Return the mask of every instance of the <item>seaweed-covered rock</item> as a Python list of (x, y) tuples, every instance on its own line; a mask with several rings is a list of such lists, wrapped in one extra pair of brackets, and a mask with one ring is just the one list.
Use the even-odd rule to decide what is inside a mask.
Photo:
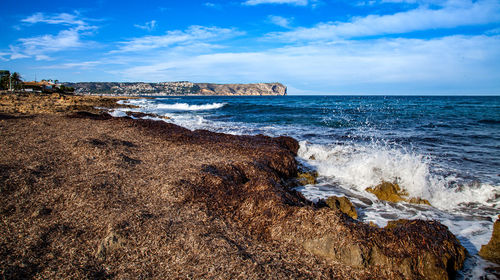
[(377, 267), (394, 274), (389, 278), (410, 279), (454, 279), (457, 270), (461, 268), (467, 253), (456, 237), (444, 225), (434, 221), (412, 220), (399, 220), (390, 223), (386, 228), (375, 228), (366, 224), (347, 222), (345, 231), (339, 228), (334, 232), (326, 233), (322, 236), (303, 240), (303, 245), (305, 249), (313, 253), (353, 267), (363, 268), (370, 267)]
[(494, 226), (492, 236), (488, 244), (482, 246), (479, 252), (479, 255), (483, 258), (496, 263), (500, 265), (500, 216), (499, 214), (498, 218), (494, 224)]
[(343, 197), (332, 196), (327, 198), (326, 203), (330, 208), (339, 210), (354, 219), (358, 219), (358, 215), (356, 210), (352, 203), (351, 203), (347, 197), (343, 196)]
[(423, 204), (430, 205), (429, 201), (424, 199), (418, 198), (405, 198), (409, 195), (406, 191), (402, 190), (398, 184), (394, 183), (387, 182), (383, 182), (375, 187), (370, 187), (365, 190), (376, 195), (378, 199), (387, 201), (395, 203), (403, 201), (415, 204)]

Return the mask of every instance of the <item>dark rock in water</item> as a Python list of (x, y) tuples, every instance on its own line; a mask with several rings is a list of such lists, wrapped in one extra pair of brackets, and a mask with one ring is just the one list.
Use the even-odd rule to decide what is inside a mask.
[(483, 258), (490, 261), (500, 264), (500, 215), (499, 215), (497, 220), (495, 221), (492, 236), (488, 244), (482, 246), (479, 252), (479, 255)]
[(343, 197), (332, 196), (327, 198), (326, 203), (330, 208), (339, 210), (343, 213), (347, 214), (349, 216), (354, 219), (358, 219), (358, 215), (356, 210), (352, 203), (351, 203), (347, 197), (343, 196)]
[(430, 205), (429, 201), (419, 198), (405, 198), (409, 195), (406, 191), (402, 190), (398, 184), (394, 183), (387, 182), (383, 182), (375, 187), (368, 188), (365, 190), (376, 195), (378, 199), (387, 201), (395, 203), (403, 201), (415, 204), (423, 204)]

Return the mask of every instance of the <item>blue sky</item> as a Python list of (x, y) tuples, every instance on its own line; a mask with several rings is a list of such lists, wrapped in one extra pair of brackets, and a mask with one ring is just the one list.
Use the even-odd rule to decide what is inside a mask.
[(4, 0), (0, 14), (0, 68), (19, 72), (27, 80), (47, 78), (63, 81), (146, 81), (150, 82), (186, 80), (196, 82), (235, 83), (266, 82), (281, 82), (288, 86), (290, 94), (466, 94), (500, 95), (500, 0), (373, 0), (369, 1), (313, 0), (147, 1), (99, 0), (77, 1), (20, 1)]

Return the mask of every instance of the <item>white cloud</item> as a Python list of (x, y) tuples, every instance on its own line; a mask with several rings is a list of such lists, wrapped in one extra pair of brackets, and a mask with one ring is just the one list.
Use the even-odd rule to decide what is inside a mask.
[(354, 17), (350, 22), (330, 22), (317, 24), (316, 26), (309, 28), (300, 27), (288, 32), (276, 32), (268, 35), (272, 38), (277, 38), (289, 41), (312, 40), (333, 40), (341, 38), (351, 38), (365, 36), (371, 36), (391, 34), (400, 34), (409, 32), (443, 28), (451, 28), (463, 26), (486, 24), (500, 21), (500, 2), (488, 0), (474, 2), (466, 1), (448, 1), (445, 7), (438, 9), (433, 9), (426, 7), (421, 7), (407, 11), (389, 15), (369, 15), (365, 17)]
[(245, 5), (249, 5), (254, 6), (252, 5), (269, 4), (287, 4), (299, 6), (304, 6), (308, 5), (308, 0), (248, 0), (243, 3)]
[(103, 61), (94, 60), (96, 61), (89, 61), (77, 62), (65, 63), (54, 65), (45, 66), (39, 68), (48, 69), (68, 69), (72, 68), (85, 69), (95, 68), (93, 67), (105, 64), (111, 64), (114, 62), (108, 61), (101, 60)]
[(211, 2), (205, 2), (203, 5), (207, 7), (214, 8), (216, 8), (220, 6)]
[(212, 41), (225, 39), (244, 34), (231, 28), (226, 28), (210, 27), (198, 26), (190, 26), (187, 30), (183, 31), (179, 30), (169, 31), (164, 35), (160, 36), (146, 36), (129, 40), (121, 43), (122, 46), (117, 50), (112, 51), (111, 53), (124, 52), (133, 52), (163, 48), (167, 48), (178, 45), (193, 44), (200, 42)]
[(59, 31), (56, 35), (48, 34), (25, 38), (17, 39), (18, 43), (9, 46), (10, 50), (9, 54), (11, 59), (16, 59), (33, 57), (37, 60), (51, 60), (50, 54), (66, 50), (85, 46), (86, 44), (81, 40), (82, 36), (89, 35), (98, 27), (90, 25), (75, 12), (75, 14), (62, 13), (58, 14), (52, 14), (48, 15), (43, 13), (36, 13), (26, 18), (21, 20), (21, 22), (29, 25), (42, 23), (56, 25), (71, 26), (67, 29)]
[(149, 31), (153, 31), (157, 26), (157, 24), (156, 20), (152, 20), (148, 22), (147, 22), (143, 25), (141, 25), (135, 24), (134, 27), (145, 30)]
[(231, 52), (194, 55), (172, 55), (156, 56), (155, 60), (145, 61), (143, 65), (130, 67), (116, 73), (118, 76), (134, 80), (161, 81), (183, 80), (221, 82), (225, 83), (236, 82), (253, 82), (280, 81), (298, 90), (309, 90), (326, 93), (378, 93), (382, 94), (433, 93), (490, 93), (500, 87), (500, 36), (453, 36), (444, 38), (427, 40), (417, 39), (386, 39), (355, 41), (343, 41), (273, 49), (267, 51), (238, 53)]
[(36, 13), (26, 18), (21, 20), (21, 22), (26, 23), (33, 24), (42, 23), (51, 24), (72, 25), (83, 26), (88, 25), (83, 20), (78, 18), (78, 14), (74, 14), (62, 13), (58, 14), (46, 15), (43, 13)]
[(6, 61), (9, 59), (5, 58), (10, 55), (9, 53), (5, 52), (0, 52), (0, 60), (2, 61)]
[(286, 28), (289, 28), (291, 23), (293, 19), (287, 18), (280, 16), (279, 16), (272, 15), (268, 16), (268, 21), (273, 24)]
[[(71, 48), (81, 47), (83, 44), (80, 39), (79, 29), (62, 30), (56, 35), (45, 35), (28, 38), (22, 38), (18, 40), (20, 44), (17, 49), (23, 54), (28, 57), (35, 56), (37, 60), (46, 60), (50, 58), (47, 54), (56, 52), (64, 50)], [(13, 60), (16, 57), (11, 57)]]

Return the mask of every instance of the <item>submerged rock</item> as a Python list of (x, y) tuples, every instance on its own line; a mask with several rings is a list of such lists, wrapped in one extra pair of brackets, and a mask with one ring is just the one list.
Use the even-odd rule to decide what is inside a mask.
[(370, 187), (365, 190), (376, 195), (378, 199), (387, 201), (395, 203), (403, 201), (415, 204), (423, 204), (430, 205), (429, 201), (424, 199), (418, 198), (405, 198), (409, 195), (406, 191), (402, 190), (398, 184), (394, 183), (387, 182), (383, 182), (375, 187)]
[(494, 224), (494, 226), (492, 236), (488, 244), (482, 246), (479, 252), (479, 255), (483, 258), (490, 261), (500, 264), (500, 216), (499, 214), (498, 218)]
[(326, 203), (330, 208), (339, 210), (354, 219), (358, 219), (358, 215), (356, 210), (352, 203), (351, 203), (347, 197), (343, 196), (344, 197), (331, 196), (325, 201)]

